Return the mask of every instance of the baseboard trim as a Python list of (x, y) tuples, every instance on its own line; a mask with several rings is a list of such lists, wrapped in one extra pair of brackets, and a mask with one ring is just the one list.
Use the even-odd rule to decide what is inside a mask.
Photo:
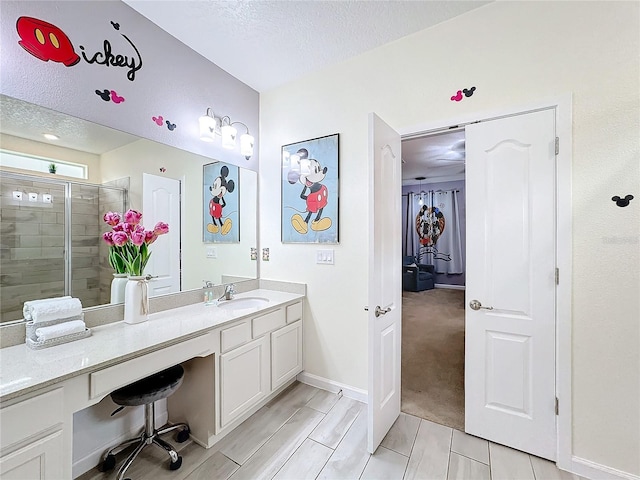
[(433, 286), (437, 289), (448, 289), (461, 290), (465, 290), (465, 286), (463, 285), (456, 285), (440, 284), (436, 284)]
[[(118, 438), (110, 439), (99, 448), (89, 453), (81, 459), (79, 459), (72, 464), (72, 474), (73, 478), (76, 478), (99, 465), (102, 461), (103, 454), (110, 448), (139, 434), (144, 427), (144, 421), (136, 428), (119, 436)], [(155, 425), (165, 425), (168, 421), (168, 412), (166, 408), (160, 412), (156, 411), (155, 420)]]
[(329, 379), (308, 373), (304, 371), (297, 375), (297, 380), (303, 383), (325, 390), (336, 393), (342, 390), (342, 395), (348, 397), (366, 404), (368, 400), (368, 396), (367, 391), (340, 383)]
[(571, 456), (572, 468), (572, 473), (591, 479), (604, 480), (640, 480), (640, 476), (625, 472), (575, 456)]

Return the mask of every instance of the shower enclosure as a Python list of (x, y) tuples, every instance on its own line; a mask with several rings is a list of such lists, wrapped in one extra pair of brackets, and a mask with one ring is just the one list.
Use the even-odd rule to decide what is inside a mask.
[(1, 194), (0, 207), (0, 322), (22, 319), (22, 306), (25, 301), (65, 295), (70, 295), (80, 299), (84, 307), (110, 303), (110, 286), (113, 271), (108, 263), (108, 247), (102, 239), (102, 232), (107, 231), (101, 217), (108, 211), (124, 212), (127, 205), (127, 179), (112, 185), (96, 185), (1, 171), (0, 176)]

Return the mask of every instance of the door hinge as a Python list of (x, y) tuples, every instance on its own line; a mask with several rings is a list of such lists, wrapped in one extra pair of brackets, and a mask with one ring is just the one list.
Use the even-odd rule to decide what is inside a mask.
[(555, 399), (555, 415), (559, 415), (559, 400), (557, 396)]
[(556, 285), (559, 285), (559, 268), (556, 268), (555, 271), (555, 281)]
[(556, 137), (555, 140), (555, 155), (558, 155), (559, 153), (559, 137)]

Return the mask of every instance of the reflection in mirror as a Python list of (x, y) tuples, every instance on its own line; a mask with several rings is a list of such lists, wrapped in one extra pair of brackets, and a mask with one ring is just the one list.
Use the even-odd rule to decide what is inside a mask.
[[(152, 286), (155, 295), (201, 288), (205, 280), (218, 284), (257, 278), (257, 262), (251, 259), (251, 248), (257, 246), (257, 173), (240, 167), (238, 174), (238, 209), (233, 212), (236, 226), (239, 230), (239, 242), (225, 243), (221, 233), (203, 243), (203, 215), (209, 207), (211, 195), (203, 180), (203, 166), (213, 164), (214, 160), (88, 122), (8, 97), (0, 95), (0, 172), (1, 178), (0, 223), (0, 321), (22, 319), (22, 306), (25, 301), (64, 295), (79, 297), (85, 307), (119, 302), (111, 297), (111, 284), (114, 272), (108, 261), (108, 247), (101, 234), (111, 228), (102, 221), (103, 214), (108, 211), (124, 212), (128, 207), (141, 211), (144, 226), (151, 230), (158, 220), (169, 224), (170, 233), (159, 237), (151, 246), (152, 254), (144, 273), (153, 275)], [(54, 143), (44, 139), (43, 133), (55, 133), (59, 138)], [(63, 167), (69, 165), (79, 173), (75, 179)], [(56, 173), (49, 173), (50, 163), (56, 164)]]

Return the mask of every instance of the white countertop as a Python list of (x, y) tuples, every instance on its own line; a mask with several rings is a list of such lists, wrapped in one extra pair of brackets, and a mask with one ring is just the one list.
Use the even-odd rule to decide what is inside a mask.
[(304, 295), (261, 289), (235, 295), (237, 299), (248, 297), (264, 297), (270, 301), (263, 306), (238, 310), (221, 309), (214, 305), (194, 304), (149, 315), (149, 321), (137, 324), (127, 324), (122, 321), (92, 328), (92, 336), (64, 344), (39, 350), (32, 350), (24, 344), (0, 349), (0, 401), (4, 401), (75, 376), (100, 369), (199, 335), (223, 324), (265, 311), (302, 298)]

